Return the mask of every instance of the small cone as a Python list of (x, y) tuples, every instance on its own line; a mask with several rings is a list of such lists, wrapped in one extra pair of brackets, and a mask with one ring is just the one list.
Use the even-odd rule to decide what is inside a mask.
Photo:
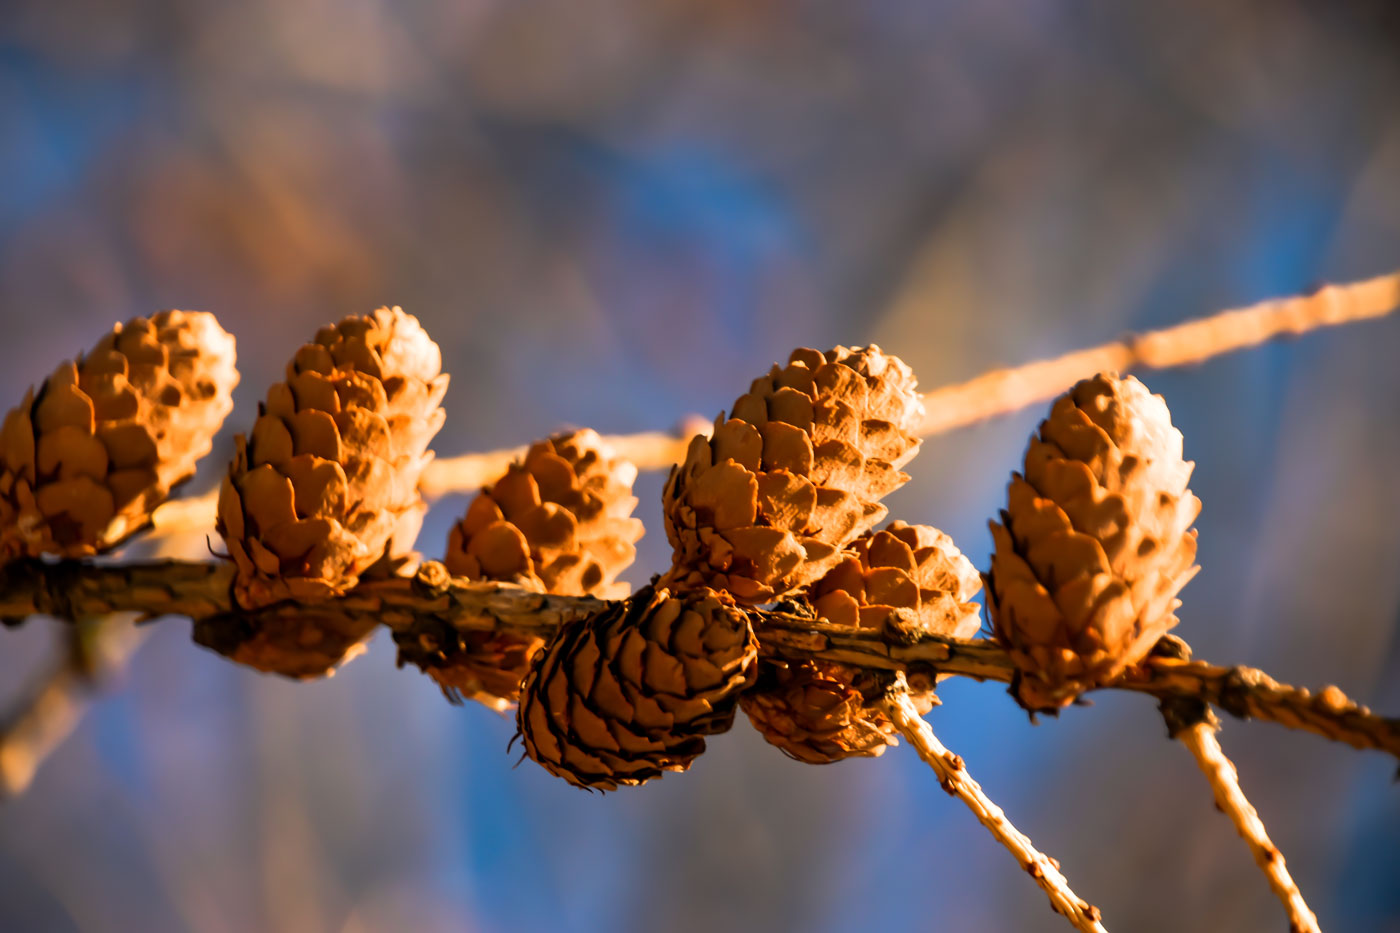
[(522, 690), (517, 722), (528, 755), (552, 773), (579, 787), (606, 790), (643, 783), (668, 771), (684, 771), (705, 748), (705, 737), (730, 729), (739, 693), (753, 681), (758, 645), (747, 614), (721, 594), (703, 589), (675, 596), (663, 588), (646, 587), (630, 600), (614, 604), (579, 624), (562, 629), (532, 664)]
[(366, 651), (368, 638), (372, 630), (357, 619), (336, 612), (333, 607), (321, 608), (309, 605), (291, 617), (261, 618), (252, 621), (232, 615), (198, 620), (194, 625), (193, 640), (239, 664), (259, 671), (298, 680), (309, 680), (332, 676), (338, 668)]
[(0, 431), (0, 561), (45, 555), (79, 558), (107, 551), (150, 523), (152, 513), (175, 486), (191, 477), (232, 406), (231, 391), (237, 383), (234, 340), (209, 313), (170, 310), (115, 326), (86, 357), (60, 365), (44, 384), (7, 415)]
[(813, 587), (809, 598), (819, 617), (830, 623), (865, 628), (882, 628), (893, 625), (911, 631), (929, 632), (969, 639), (980, 628), (980, 609), (971, 599), (982, 587), (980, 575), (948, 535), (928, 525), (911, 525), (897, 519), (880, 531), (863, 534), (844, 552), (842, 560)]
[(673, 549), (673, 568), (663, 582), (680, 587), (706, 586), (727, 591), (742, 604), (757, 605), (794, 592), (816, 581), (841, 559), (841, 549), (887, 514), (880, 500), (909, 479), (900, 469), (919, 449), (914, 433), (924, 413), (912, 373), (902, 361), (872, 346), (865, 348), (837, 348), (825, 354), (807, 348), (794, 351), (786, 368), (775, 367), (735, 403), (730, 417), (717, 418), (713, 437), (695, 436), (682, 463), (672, 470), (663, 496), (667, 535)]
[[(895, 521), (882, 531), (865, 533), (844, 553), (842, 561), (812, 588), (810, 600), (819, 617), (827, 623), (910, 633), (925, 632), (970, 639), (980, 628), (979, 607), (970, 601), (982, 585), (976, 570), (947, 535), (931, 527)], [(858, 668), (823, 660), (787, 664), (763, 663), (758, 685), (741, 697), (741, 705), (758, 732), (791, 757), (807, 763), (822, 764), (860, 756), (877, 756), (896, 741), (896, 730), (883, 715), (867, 707), (884, 685)], [(937, 704), (932, 676), (913, 669), (907, 673), (913, 698), (922, 714)]]
[[(626, 597), (630, 587), (614, 580), (635, 559), (635, 543), (643, 534), (642, 522), (631, 515), (637, 501), (631, 490), (638, 470), (630, 462), (614, 456), (595, 431), (585, 429), (555, 436), (537, 443), (494, 484), (481, 492), (452, 530), (443, 562), (452, 575), (518, 584), (540, 592), (611, 599)], [(395, 633), (401, 662), (414, 663), (429, 673), (452, 699), (472, 698), (493, 706), (518, 701), (521, 681), (543, 640), (504, 632), (461, 632), (441, 627), (435, 632), (410, 630)]]
[(452, 529), (444, 562), (453, 575), (516, 583), (535, 590), (563, 595), (590, 595), (605, 599), (627, 596), (628, 586), (613, 581), (635, 558), (635, 543), (643, 534), (642, 523), (631, 515), (638, 501), (631, 492), (638, 470), (630, 462), (613, 456), (596, 432), (586, 429), (551, 437), (530, 447), (522, 462), (512, 465), (503, 478), (477, 495), (463, 519)]
[(1027, 450), (1024, 474), (1012, 474), (1008, 507), (991, 527), (996, 547), (988, 580), (988, 606), (997, 640), (1007, 647), (1021, 674), (1013, 690), (1026, 709), (1052, 711), (1068, 704), (1083, 691), (1107, 682), (1143, 659), (1158, 639), (1176, 624), (1177, 593), (1197, 572), (1194, 522), (1201, 504), (1187, 487), (1193, 464), (1182, 459), (1182, 434), (1172, 426), (1166, 404), (1134, 378), (1103, 374), (1083, 381), (1056, 401)]
[(795, 760), (810, 764), (827, 764), (853, 757), (879, 757), (889, 746), (898, 744), (896, 729), (883, 714), (866, 707), (866, 694), (873, 696), (880, 686), (875, 679), (858, 668), (827, 661), (808, 661), (787, 666), (762, 664), (758, 683), (741, 697), (741, 705), (750, 722), (767, 741)]
[[(322, 328), (314, 342), (303, 346), (288, 365), (286, 381), (272, 386), (249, 438), (238, 437), (236, 454), (220, 493), (217, 527), (236, 566), (235, 597), (243, 607), (256, 608), (287, 599), (312, 602), (347, 593), (374, 564), (407, 556), (426, 508), (417, 489), (419, 477), (432, 456), (426, 447), (446, 417), (439, 405), (447, 386), (439, 349), (414, 318), (396, 307)], [(302, 640), (320, 628), (310, 619), (305, 632), (259, 633), (266, 641), (289, 645), (288, 673), (305, 667), (294, 655)], [(266, 669), (278, 669), (273, 648), (258, 649)], [(342, 638), (348, 655), (369, 631)]]

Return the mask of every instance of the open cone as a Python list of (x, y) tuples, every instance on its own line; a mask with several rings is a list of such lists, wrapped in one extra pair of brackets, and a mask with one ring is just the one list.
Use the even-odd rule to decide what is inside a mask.
[[(439, 405), (447, 386), (439, 349), (414, 318), (396, 307), (324, 327), (289, 363), (286, 381), (272, 386), (249, 438), (238, 437), (235, 458), (221, 488), (217, 525), (237, 569), (234, 592), (239, 604), (252, 609), (286, 599), (313, 602), (348, 592), (371, 567), (391, 568), (388, 563), (409, 554), (426, 507), (417, 489), (421, 472), (432, 456), (426, 447), (446, 417)], [(281, 633), (259, 632), (256, 646), (230, 656), (263, 670), (306, 677), (302, 639), (317, 637), (318, 652), (328, 659), (344, 659), (372, 631), (340, 631), (308, 619), (307, 625)], [(288, 664), (279, 663), (277, 645), (285, 645)]]
[(912, 373), (902, 361), (872, 346), (863, 348), (838, 347), (826, 353), (808, 349), (794, 350), (787, 367), (776, 367), (736, 401), (729, 417), (719, 416), (712, 437), (697, 435), (690, 443), (685, 460), (672, 471), (663, 495), (667, 535), (673, 549), (673, 568), (662, 581), (675, 587), (704, 586), (726, 591), (743, 604), (756, 605), (792, 593), (816, 581), (842, 558), (840, 549), (887, 514), (880, 500), (909, 479), (900, 469), (919, 449), (914, 433), (924, 413)]
[(234, 338), (221, 328), (211, 313), (170, 310), (118, 325), (81, 359), (61, 364), (42, 386), (7, 414), (0, 432), (0, 560), (45, 555), (79, 558), (107, 551), (150, 523), (152, 513), (175, 486), (191, 477), (232, 407), (231, 392), (237, 382)]
[(1144, 658), (1161, 636), (1176, 624), (1177, 593), (1195, 575), (1196, 532), (1190, 528), (1201, 506), (1187, 486), (1193, 465), (1183, 459), (1183, 435), (1172, 426), (1166, 404), (1133, 377), (1102, 374), (1081, 382), (1057, 400), (1029, 444), (1023, 473), (1012, 474), (1007, 507), (991, 525), (995, 546), (988, 582), (988, 606), (997, 639), (1008, 649), (1021, 674), (1013, 692), (1027, 709), (1053, 711), (1071, 702), (1084, 690), (1109, 681)]

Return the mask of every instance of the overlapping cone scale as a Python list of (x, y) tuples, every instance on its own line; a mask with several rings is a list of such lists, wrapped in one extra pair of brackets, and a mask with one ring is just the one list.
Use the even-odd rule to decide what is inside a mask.
[(345, 593), (378, 561), (408, 554), (426, 508), (417, 489), (420, 474), (432, 456), (426, 447), (445, 419), (439, 404), (447, 386), (439, 349), (414, 318), (395, 306), (323, 328), (288, 364), (286, 381), (271, 386), (250, 436), (238, 438), (235, 458), (224, 481), (218, 506), (218, 527), (236, 567), (235, 596), (244, 607), (259, 607), (288, 598), (311, 601)]
[(874, 678), (859, 668), (828, 661), (805, 661), (787, 665), (763, 663), (757, 684), (742, 696), (741, 705), (751, 724), (767, 741), (795, 760), (810, 764), (826, 764), (854, 757), (878, 757), (889, 746), (898, 744), (896, 729), (886, 716), (867, 706), (866, 693), (879, 688)]
[(919, 449), (915, 433), (924, 412), (911, 370), (901, 361), (872, 346), (864, 348), (839, 347), (826, 353), (797, 349), (785, 367), (775, 367), (736, 401), (728, 418), (719, 416), (712, 437), (697, 435), (690, 443), (685, 460), (672, 471), (664, 493), (664, 512), (674, 565), (665, 581), (675, 586), (707, 586), (727, 591), (743, 604), (756, 605), (808, 587), (841, 559), (841, 549), (887, 514), (879, 500), (909, 479), (900, 469)]
[(41, 387), (8, 413), (0, 430), (0, 561), (26, 556), (53, 555), (74, 558), (105, 552), (148, 524), (154, 510), (176, 485), (191, 477), (232, 406), (231, 391), (237, 383), (234, 340), (209, 313), (169, 310), (117, 325), (86, 356), (60, 365)]
[[(827, 623), (891, 631), (903, 636), (924, 632), (968, 639), (981, 627), (978, 605), (970, 601), (982, 585), (976, 570), (948, 536), (932, 527), (895, 521), (882, 530), (863, 534), (844, 552), (841, 561), (810, 589), (809, 600), (818, 617)], [(885, 685), (860, 668), (824, 661), (763, 663), (758, 684), (743, 696), (741, 704), (751, 723), (769, 742), (797, 760), (819, 764), (860, 756), (876, 756), (895, 741), (895, 727), (870, 704)], [(922, 713), (936, 704), (933, 678), (924, 671), (908, 671), (912, 697)]]
[(1024, 473), (1013, 474), (1002, 520), (991, 524), (995, 547), (988, 583), (988, 604), (996, 638), (1007, 647), (1021, 674), (1015, 690), (1021, 703), (1031, 710), (1053, 710), (1069, 703), (1082, 691), (1109, 681), (1143, 659), (1162, 634), (1176, 624), (1177, 594), (1195, 573), (1196, 533), (1192, 526), (1201, 504), (1187, 487), (1193, 464), (1183, 459), (1183, 435), (1172, 426), (1166, 404), (1134, 378), (1103, 374), (1083, 381), (1057, 400), (1027, 450)]
[(722, 594), (702, 589), (674, 594), (660, 587), (646, 587), (631, 599), (615, 603), (580, 623), (562, 628), (531, 666), (522, 689), (517, 723), (527, 754), (551, 772), (579, 787), (604, 790), (643, 783), (668, 771), (684, 771), (705, 748), (705, 737), (730, 729), (739, 693), (753, 681), (758, 645), (747, 613)]
[[(473, 500), (464, 518), (452, 528), (443, 562), (452, 575), (518, 584), (540, 592), (611, 599), (625, 597), (630, 588), (615, 579), (635, 558), (635, 542), (644, 534), (641, 521), (631, 516), (638, 500), (631, 493), (638, 469), (631, 463), (614, 455), (594, 430), (583, 429), (550, 437), (531, 446), (523, 458)], [(437, 631), (396, 632), (401, 661), (416, 663), (431, 675), (452, 698), (474, 698), (493, 706), (518, 700), (521, 680), (543, 640), (507, 632), (456, 631), (439, 627)]]
[(635, 542), (643, 535), (642, 523), (631, 515), (638, 501), (631, 491), (638, 471), (629, 461), (613, 456), (596, 432), (586, 429), (553, 436), (530, 447), (522, 460), (512, 465), (502, 478), (475, 497), (462, 520), (452, 528), (444, 563), (454, 575), (521, 584), (531, 589), (563, 595), (590, 595), (606, 599), (627, 595), (628, 586), (613, 581), (635, 559)]
[(896, 519), (883, 529), (862, 534), (843, 553), (840, 561), (813, 586), (808, 597), (819, 617), (828, 623), (876, 629), (895, 624), (907, 630), (930, 632), (964, 638), (973, 636), (980, 626), (979, 607), (970, 601), (981, 588), (981, 579), (975, 568), (946, 534), (928, 525), (912, 525)]

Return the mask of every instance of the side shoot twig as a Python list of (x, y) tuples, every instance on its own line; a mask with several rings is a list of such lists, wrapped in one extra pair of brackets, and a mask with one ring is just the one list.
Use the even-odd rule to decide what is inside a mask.
[(894, 686), (879, 703), (879, 707), (937, 775), (944, 790), (964, 803), (982, 824), (1012, 855), (1048, 896), (1052, 907), (1082, 933), (1106, 933), (1099, 909), (1074, 893), (1056, 861), (1038, 850), (1030, 839), (1010, 822), (1001, 808), (992, 801), (968, 772), (963, 759), (943, 746), (928, 723), (917, 713), (900, 676)]
[(1210, 721), (1203, 719), (1182, 730), (1176, 736), (1192, 754), (1197, 764), (1209, 782), (1217, 805), (1233, 824), (1250, 849), (1255, 861), (1266, 877), (1271, 888), (1287, 910), (1292, 933), (1320, 933), (1318, 922), (1288, 871), (1283, 855), (1270, 839), (1260, 817), (1240, 788), (1237, 770), (1221, 748), (1216, 735), (1219, 725), (1210, 717)]
[[(1270, 839), (1261, 819), (1242, 791), (1234, 765), (1225, 754), (1216, 736), (1221, 724), (1203, 699), (1176, 696), (1160, 700), (1159, 709), (1170, 736), (1180, 741), (1188, 749), (1210, 785), (1218, 809), (1228, 817), (1246, 843), (1273, 891), (1287, 910), (1292, 933), (1320, 933), (1317, 921), (1287, 869), (1283, 855)], [(1154, 647), (1150, 656), (1161, 659), (1190, 660), (1192, 650), (1184, 640), (1167, 634)]]

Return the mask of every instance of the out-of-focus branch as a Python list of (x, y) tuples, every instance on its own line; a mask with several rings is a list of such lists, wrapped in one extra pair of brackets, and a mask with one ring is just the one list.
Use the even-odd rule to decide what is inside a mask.
[(1038, 850), (1031, 839), (1017, 829), (970, 775), (962, 758), (944, 747), (927, 721), (922, 718), (911, 700), (901, 677), (878, 705), (900, 733), (935, 772), (944, 790), (964, 803), (1000, 844), (1005, 846), (1048, 896), (1053, 909), (1083, 933), (1105, 933), (1099, 909), (1074, 893), (1060, 869), (1059, 863)]
[(1326, 286), (1311, 294), (1272, 300), (1241, 309), (1222, 311), (1211, 316), (1070, 353), (1056, 358), (989, 372), (968, 381), (932, 391), (924, 396), (927, 413), (922, 432), (931, 436), (1052, 399), (1080, 379), (1100, 372), (1166, 368), (1194, 363), (1256, 345), (1281, 336), (1296, 336), (1318, 328), (1384, 316), (1400, 307), (1400, 272), (1355, 283)]
[[(428, 465), (420, 479), (420, 491), (429, 502), (455, 492), (473, 492), (499, 479), (513, 462), (524, 456), (526, 447), (515, 447), (489, 451), (437, 458)], [(691, 416), (683, 422), (678, 434), (659, 432), (604, 436), (603, 441), (610, 446), (616, 455), (630, 461), (641, 471), (666, 469), (683, 458), (690, 438), (697, 433), (709, 434), (713, 424), (698, 416)], [(152, 515), (152, 533), (163, 535), (213, 530), (219, 492), (217, 488), (199, 495), (168, 501), (157, 508)]]
[[(227, 563), (163, 561), (114, 565), (26, 561), (0, 568), (0, 618), (19, 620), (36, 613), (71, 619), (127, 610), (148, 617), (172, 615), (189, 617), (202, 626), (242, 625), (304, 614), (304, 605), (286, 602), (253, 612), (236, 608), (229, 593), (233, 570)], [(1278, 683), (1257, 669), (1153, 657), (1105, 687), (1155, 695), (1202, 700), (1238, 717), (1267, 720), (1361, 748), (1378, 749), (1400, 759), (1400, 720), (1378, 716), (1330, 686), (1316, 694)], [(596, 612), (604, 604), (594, 598), (547, 595), (504, 584), (474, 582), (451, 577), (440, 563), (427, 562), (415, 576), (368, 580), (342, 598), (315, 604), (317, 609), (399, 630), (447, 625), (466, 631), (506, 629), (548, 638), (558, 627)], [(991, 640), (963, 640), (922, 633), (887, 635), (879, 631), (832, 625), (785, 613), (758, 611), (760, 650), (772, 657), (837, 661), (878, 671), (917, 671), (1011, 682), (1016, 669), (1006, 652)]]
[[(923, 395), (927, 413), (920, 432), (925, 436), (940, 434), (1051, 399), (1079, 380), (1099, 372), (1186, 365), (1266, 342), (1279, 336), (1296, 336), (1318, 328), (1384, 316), (1400, 306), (1400, 276), (1399, 272), (1356, 283), (1327, 286), (1312, 294), (1272, 300), (1070, 353), (1056, 358), (989, 372), (962, 383), (938, 388)], [(420, 483), (424, 496), (431, 500), (451, 492), (472, 492), (500, 477), (524, 447), (439, 458), (427, 466)], [(666, 469), (683, 458), (690, 436), (710, 431), (708, 422), (695, 416), (686, 420), (679, 433), (653, 432), (605, 437), (619, 455), (632, 461), (641, 470)], [(155, 510), (154, 531), (162, 534), (213, 529), (217, 491), (197, 497), (172, 501)]]
[[(431, 500), (453, 492), (472, 492), (495, 481), (504, 474), (511, 463), (524, 455), (526, 448), (519, 447), (436, 459), (425, 469), (419, 488), (425, 497)], [(604, 436), (603, 440), (616, 455), (631, 462), (641, 471), (668, 469), (683, 458), (690, 438), (697, 433), (709, 434), (713, 424), (699, 416), (689, 416), (680, 425), (677, 433), (657, 432)]]
[(150, 630), (137, 627), (132, 613), (120, 613), (80, 620), (69, 638), (60, 639), (62, 646), (52, 666), (44, 671), (36, 682), (18, 698), (0, 723), (0, 800), (26, 792), (41, 764), (72, 732), (81, 719), (89, 697), (101, 687), (106, 675), (122, 669), (148, 635)]
[[(0, 721), (0, 800), (23, 793), (44, 761), (74, 731), (92, 698), (102, 690), (109, 680), (123, 671), (152, 631), (135, 624), (144, 616), (141, 612), (99, 610), (91, 613), (74, 612), (66, 617), (75, 620), (71, 630), (61, 633), (57, 657), (33, 684), (13, 702)], [(44, 565), (36, 562), (28, 569), (45, 568), (40, 575), (49, 589), (63, 586), (64, 572), (61, 564)], [(167, 537), (154, 549), (158, 556), (175, 557), (193, 543), (187, 539)], [(0, 620), (10, 625), (20, 620), (0, 611)], [(0, 570), (0, 587), (13, 577), (9, 571)], [(49, 603), (56, 609), (63, 604), (61, 593)], [(25, 576), (27, 565), (22, 565), (12, 573)]]

